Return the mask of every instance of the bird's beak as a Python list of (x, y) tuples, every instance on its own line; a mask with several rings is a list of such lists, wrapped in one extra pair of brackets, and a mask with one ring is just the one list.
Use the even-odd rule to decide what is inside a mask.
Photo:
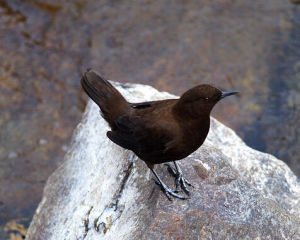
[(236, 91), (232, 91), (230, 92), (222, 92), (221, 99), (222, 99), (228, 96), (237, 94), (238, 93), (240, 92)]

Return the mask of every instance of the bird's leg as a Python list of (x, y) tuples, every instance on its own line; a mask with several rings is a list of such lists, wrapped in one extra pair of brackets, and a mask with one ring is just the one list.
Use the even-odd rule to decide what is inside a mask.
[(172, 168), (169, 164), (164, 164), (168, 167), (168, 171), (175, 177), (175, 185), (176, 187), (175, 192), (179, 192), (179, 187), (181, 184), (181, 188), (189, 195), (190, 191), (188, 189), (186, 185), (191, 186), (193, 185), (184, 177), (180, 168), (178, 164), (174, 161), (173, 163), (174, 163), (176, 169)]
[(153, 173), (157, 179), (156, 183), (160, 186), (162, 190), (170, 201), (172, 201), (172, 200), (171, 196), (181, 199), (186, 199), (186, 198), (178, 194), (173, 190), (168, 187), (160, 178), (153, 168), (154, 167), (149, 167), (150, 169)]

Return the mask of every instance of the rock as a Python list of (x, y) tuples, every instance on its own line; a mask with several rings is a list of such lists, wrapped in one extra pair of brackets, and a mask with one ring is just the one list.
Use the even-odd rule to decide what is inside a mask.
[(300, 4), (300, 0), (290, 0), (291, 2), (292, 3), (296, 4)]
[[(268, 154), (262, 153), (249, 148), (233, 131), (211, 117), (211, 129), (208, 137), (203, 146), (179, 163), (185, 175), (194, 185), (190, 199), (184, 201), (179, 199), (169, 201), (154, 182), (152, 174), (143, 161), (139, 160), (131, 151), (125, 150), (111, 142), (106, 136), (106, 132), (109, 128), (99, 113), (99, 109), (93, 102), (89, 102), (81, 122), (76, 129), (71, 145), (65, 157), (65, 161), (49, 178), (45, 187), (43, 198), (30, 225), (26, 240), (43, 239), (140, 239), (150, 240), (155, 239), (300, 239), (300, 182), (285, 163)], [(175, 97), (167, 93), (161, 93), (149, 86), (141, 85), (115, 83), (123, 95), (131, 102), (147, 100), (170, 98)], [(169, 186), (173, 186), (174, 180), (162, 164), (157, 167), (158, 172)]]

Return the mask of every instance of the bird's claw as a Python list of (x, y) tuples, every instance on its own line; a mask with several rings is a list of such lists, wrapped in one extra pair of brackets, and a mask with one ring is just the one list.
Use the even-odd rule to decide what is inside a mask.
[(187, 187), (188, 186), (186, 185), (191, 186), (193, 185), (183, 176), (184, 175), (180, 173), (178, 174), (177, 175), (175, 179), (175, 185), (176, 187), (175, 192), (178, 192), (179, 190), (180, 185), (181, 187), (185, 192), (188, 196), (190, 193), (190, 192)]
[(184, 200), (187, 198), (178, 194), (177, 193), (175, 189), (175, 191), (170, 188), (166, 185), (164, 183), (162, 184), (155, 180), (154, 180), (156, 184), (160, 186), (162, 190), (165, 194), (167, 198), (171, 201), (172, 201), (172, 200), (171, 196)]
[(168, 164), (164, 164), (166, 165), (169, 172), (169, 173), (175, 177), (175, 185), (176, 187), (175, 192), (178, 193), (179, 191), (180, 185), (181, 187), (188, 196), (190, 192), (189, 189), (188, 191), (187, 185), (193, 187), (193, 185), (185, 178), (181, 172), (178, 172), (172, 167)]

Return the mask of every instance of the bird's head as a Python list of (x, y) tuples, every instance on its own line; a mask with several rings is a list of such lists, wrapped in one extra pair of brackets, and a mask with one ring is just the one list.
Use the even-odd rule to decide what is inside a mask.
[(219, 89), (207, 84), (203, 84), (192, 88), (185, 92), (180, 98), (178, 105), (180, 105), (182, 110), (185, 110), (191, 113), (196, 116), (200, 114), (200, 115), (205, 114), (209, 114), (216, 103), (225, 97), (239, 93), (239, 92), (236, 91), (226, 92), (219, 90)]

